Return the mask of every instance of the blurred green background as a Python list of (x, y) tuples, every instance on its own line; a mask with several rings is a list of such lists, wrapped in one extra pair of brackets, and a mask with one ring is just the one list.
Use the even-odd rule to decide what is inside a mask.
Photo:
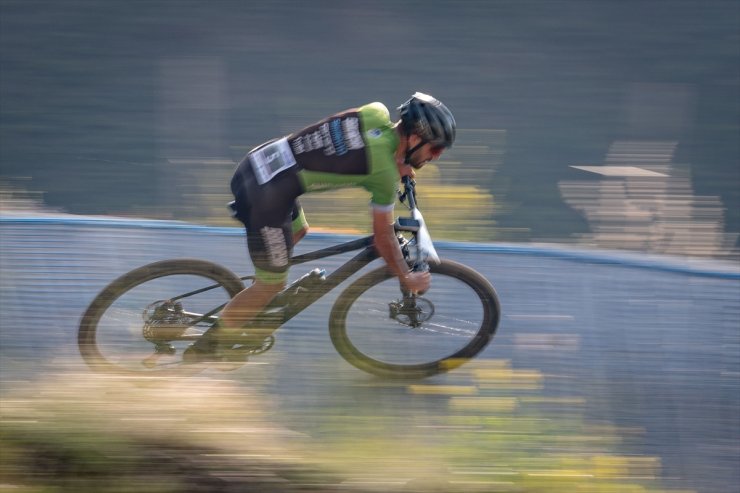
[[(235, 162), (251, 147), (267, 139), (290, 132), (336, 111), (378, 100), (393, 108), (418, 89), (435, 95), (452, 107), (461, 128), (458, 146), (443, 157), (436, 170), (421, 172), (423, 209), (437, 208), (429, 217), (436, 237), (473, 240), (574, 242), (674, 253), (726, 255), (736, 246), (740, 222), (739, 107), (740, 11), (736, 0), (614, 1), (574, 0), (529, 1), (279, 1), (263, 3), (236, 1), (0, 0), (0, 170), (7, 212), (24, 196), (43, 206), (72, 213), (128, 215), (232, 225), (222, 205), (229, 200), (228, 181)], [(648, 186), (648, 193), (662, 197), (653, 205), (622, 197), (611, 213), (619, 217), (619, 238), (600, 233), (594, 206), (604, 194), (597, 176), (569, 166), (615, 164), (645, 167), (657, 156), (674, 181)], [(350, 195), (345, 216), (337, 215), (336, 195), (308, 198), (309, 221), (318, 228), (367, 230), (355, 211), (366, 206)], [(695, 233), (679, 247), (666, 241), (685, 229)], [(635, 229), (629, 219), (636, 202), (643, 222)], [(663, 204), (678, 201), (685, 210), (670, 216)], [(647, 230), (654, 236), (633, 242), (626, 237)], [(578, 206), (583, 186), (592, 205)], [(668, 145), (670, 153), (654, 151)]]

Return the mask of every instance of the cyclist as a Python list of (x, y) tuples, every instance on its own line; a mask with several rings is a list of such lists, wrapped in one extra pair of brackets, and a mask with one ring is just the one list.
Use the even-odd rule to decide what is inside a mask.
[[(229, 339), (237, 337), (248, 324), (286, 285), (290, 257), (294, 246), (308, 232), (308, 225), (297, 197), (304, 193), (357, 185), (371, 192), (372, 218), (375, 248), (404, 288), (414, 292), (424, 292), (430, 287), (430, 273), (411, 272), (402, 255), (393, 227), (393, 209), (401, 176), (411, 176), (427, 162), (438, 158), (455, 141), (456, 125), (453, 115), (445, 105), (431, 96), (417, 92), (398, 108), (400, 119), (392, 123), (387, 107), (377, 102), (338, 113), (290, 135), (269, 141), (251, 150), (239, 164), (231, 181), (234, 216), (246, 226), (248, 249), (256, 271), (255, 282), (237, 295), (226, 305), (217, 323), (186, 350), (186, 361), (199, 361), (218, 356), (218, 348), (230, 346)], [(270, 334), (247, 330), (247, 334), (260, 341)]]

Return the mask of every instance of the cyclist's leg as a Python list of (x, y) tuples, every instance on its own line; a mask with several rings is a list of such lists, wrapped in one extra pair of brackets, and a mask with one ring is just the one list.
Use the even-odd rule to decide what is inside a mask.
[(270, 226), (263, 226), (258, 230), (247, 231), (247, 241), (250, 255), (255, 266), (256, 278), (253, 284), (235, 296), (226, 306), (220, 315), (221, 325), (221, 333), (224, 337), (233, 336), (238, 336), (244, 326), (248, 324), (285, 286), (288, 273), (288, 262), (292, 248), (292, 234), (290, 221), (286, 220), (280, 227)]
[[(287, 263), (292, 253), (293, 246), (304, 237), (309, 228), (300, 202), (296, 199), (293, 203), (290, 214), (290, 221), (284, 221), (280, 228), (272, 227), (270, 232), (266, 232), (265, 227), (259, 228), (260, 232), (268, 233), (258, 235), (247, 233), (249, 250), (257, 272), (256, 280), (252, 285), (236, 295), (225, 308), (221, 316), (223, 326), (234, 329), (244, 327), (285, 287), (287, 276)], [(274, 257), (279, 257), (278, 268), (274, 268), (270, 260)], [(263, 223), (258, 217), (249, 222), (258, 225)], [(267, 333), (258, 335), (270, 335)], [(285, 254), (284, 263), (282, 258)]]
[(291, 212), (292, 225), (293, 245), (297, 244), (308, 232), (309, 228), (303, 209), (299, 201), (296, 199), (294, 203), (292, 213)]
[[(247, 218), (243, 216), (237, 217), (244, 223), (247, 230), (247, 242), (249, 253), (256, 270), (256, 279), (253, 284), (235, 296), (227, 305), (220, 316), (223, 335), (238, 335), (245, 326), (284, 288), (287, 279), (289, 262), (294, 243), (294, 233), (307, 227), (300, 206), (296, 198), (301, 192), (300, 184), (294, 170), (287, 170), (263, 185), (257, 185), (248, 162), (245, 159), (239, 167), (232, 183), (232, 190), (236, 198), (238, 210), (245, 210)], [(293, 229), (294, 222), (298, 225), (298, 230)], [(248, 205), (239, 207), (240, 202)]]

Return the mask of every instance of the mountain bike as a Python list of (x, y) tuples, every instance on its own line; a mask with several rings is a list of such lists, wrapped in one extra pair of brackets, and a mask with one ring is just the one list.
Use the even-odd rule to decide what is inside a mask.
[[(499, 300), (493, 286), (481, 275), (467, 266), (438, 256), (416, 201), (415, 181), (405, 178), (398, 199), (410, 209), (410, 216), (397, 218), (394, 226), (404, 258), (414, 270), (429, 270), (433, 276), (429, 291), (419, 295), (404, 290), (386, 267), (376, 268), (353, 280), (336, 299), (329, 316), (329, 334), (334, 347), (345, 360), (363, 371), (386, 378), (422, 378), (454, 369), (480, 353), (494, 337), (500, 318)], [(138, 268), (113, 281), (96, 296), (82, 317), (78, 335), (78, 346), (84, 360), (93, 370), (126, 374), (152, 373), (158, 375), (188, 374), (203, 370), (203, 366), (182, 362), (183, 351), (218, 320), (218, 314), (228, 301), (244, 288), (244, 281), (252, 281), (254, 276), (239, 277), (222, 266), (199, 259), (175, 259), (156, 262)], [(269, 331), (277, 329), (379, 257), (373, 246), (373, 235), (292, 257), (291, 266), (349, 252), (360, 250), (355, 256), (328, 275), (322, 269), (315, 269), (286, 287), (248, 326)], [(273, 347), (276, 339), (271, 335), (256, 341), (247, 328), (227, 352), (230, 361), (240, 363)]]

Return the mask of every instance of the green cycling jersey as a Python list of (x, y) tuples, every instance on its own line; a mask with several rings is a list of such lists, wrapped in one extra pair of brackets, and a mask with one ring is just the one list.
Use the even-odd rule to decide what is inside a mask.
[(359, 186), (370, 192), (372, 204), (377, 207), (392, 208), (395, 201), (400, 176), (395, 160), (395, 152), (400, 142), (386, 106), (377, 101), (361, 107), (333, 115), (287, 137), (287, 141), (297, 164), (297, 175), (304, 193), (354, 186)]

